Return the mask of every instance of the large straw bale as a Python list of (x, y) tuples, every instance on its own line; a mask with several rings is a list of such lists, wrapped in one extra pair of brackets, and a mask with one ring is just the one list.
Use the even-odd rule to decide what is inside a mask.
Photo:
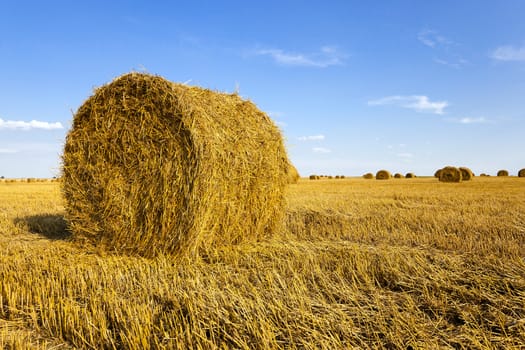
[(497, 176), (504, 177), (509, 176), (509, 174), (507, 170), (500, 170), (497, 172)]
[(520, 170), (519, 169), (518, 176), (519, 177), (525, 177), (525, 168), (524, 168)]
[(461, 182), (462, 180), (462, 174), (460, 169), (456, 167), (451, 166), (447, 166), (442, 169), (441, 170), (439, 174), (439, 181), (444, 182)]
[(391, 178), (391, 175), (389, 171), (385, 170), (379, 170), (376, 174), (376, 179), (379, 180), (386, 180)]
[(468, 181), (472, 180), (474, 176), (473, 172), (469, 168), (465, 167), (459, 167), (459, 169), (461, 172), (462, 177), (462, 181)]
[(192, 254), (207, 247), (259, 239), (275, 232), (282, 223), (284, 208), (284, 195), (289, 163), (280, 131), (266, 114), (257, 109), (253, 103), (244, 100), (235, 94), (223, 94), (200, 88), (170, 82), (160, 77), (146, 74), (130, 73), (117, 78), (112, 82), (99, 88), (87, 99), (74, 116), (73, 125), (67, 136), (63, 156), (63, 191), (66, 207), (66, 216), (75, 240), (124, 253), (152, 256), (163, 253), (179, 256)]
[(438, 169), (434, 174), (434, 178), (435, 177), (439, 179), (441, 171), (442, 171), (442, 169)]

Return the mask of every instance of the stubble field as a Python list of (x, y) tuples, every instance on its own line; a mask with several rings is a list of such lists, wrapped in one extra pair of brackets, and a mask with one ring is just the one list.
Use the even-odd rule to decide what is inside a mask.
[(68, 241), (59, 183), (0, 183), (0, 348), (13, 349), (215, 349), (503, 349), (523, 349), (525, 342), (525, 178), (479, 178), (458, 184), (442, 183), (433, 178), (397, 179), (382, 181), (351, 178), (336, 180), (301, 181), (288, 187), (286, 225), (281, 235), (267, 241), (244, 244), (221, 250), (211, 247), (196, 257), (176, 262), (166, 256), (148, 259), (103, 253), (80, 247)]

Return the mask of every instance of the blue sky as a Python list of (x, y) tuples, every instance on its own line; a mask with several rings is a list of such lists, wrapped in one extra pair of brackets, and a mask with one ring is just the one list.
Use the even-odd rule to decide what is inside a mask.
[(270, 115), (283, 130), (290, 157), (304, 177), (310, 174), (355, 175), (386, 169), (395, 172), (432, 175), (437, 168), (447, 165), (467, 166), (477, 173), (507, 169), (513, 174), (525, 166), (523, 143), (525, 136), (525, 0), (490, 0), (289, 1), (52, 1), (0, 0), (0, 177), (50, 177), (59, 174), (62, 146), (74, 113), (95, 88), (124, 73), (134, 70), (158, 74), (170, 80), (227, 92), (237, 91)]

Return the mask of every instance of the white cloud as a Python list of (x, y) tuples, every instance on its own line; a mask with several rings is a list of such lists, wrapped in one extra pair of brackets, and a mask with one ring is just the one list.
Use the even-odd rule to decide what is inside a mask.
[(420, 42), (429, 47), (434, 48), (438, 47), (439, 46), (449, 46), (453, 44), (453, 41), (452, 41), (441, 35), (436, 31), (434, 30), (423, 30), (418, 33), (417, 37)]
[(412, 158), (415, 156), (411, 153), (405, 152), (404, 153), (400, 153), (396, 154), (396, 156), (401, 158), (408, 159)]
[(423, 30), (418, 33), (417, 38), (424, 45), (431, 48), (439, 57), (433, 59), (433, 62), (450, 68), (459, 69), (468, 64), (468, 60), (464, 59), (461, 54), (455, 52), (458, 46), (460, 45), (449, 39), (441, 35), (436, 30)]
[(435, 57), (434, 62), (439, 64), (457, 69), (458, 69), (469, 63), (469, 61), (462, 58), (459, 58), (454, 61), (450, 61), (442, 59), (436, 58)]
[(329, 46), (323, 46), (318, 52), (309, 54), (286, 52), (283, 50), (274, 48), (266, 49), (259, 49), (254, 51), (254, 55), (269, 56), (277, 63), (282, 65), (325, 68), (331, 66), (344, 64), (343, 63), (346, 56), (338, 51), (337, 48)]
[(286, 122), (274, 120), (275, 124), (280, 127), (283, 128), (287, 127), (288, 124)]
[(525, 61), (525, 46), (521, 47), (507, 46), (501, 46), (494, 50), (491, 54), (491, 58), (502, 61)]
[(19, 152), (16, 150), (12, 149), (0, 148), (0, 154), (13, 154)]
[(493, 123), (493, 121), (491, 120), (489, 120), (483, 117), (475, 118), (467, 117), (463, 117), (465, 118), (447, 119), (448, 120), (455, 123), (466, 124), (482, 124)]
[(299, 142), (300, 141), (321, 141), (325, 139), (325, 136), (321, 134), (319, 135), (304, 136), (298, 137)]
[(284, 116), (285, 114), (284, 112), (276, 111), (266, 111), (266, 112), (270, 117), (275, 118), (280, 118)]
[(19, 130), (29, 130), (33, 129), (50, 130), (63, 129), (62, 123), (58, 122), (52, 123), (40, 121), (33, 120), (29, 122), (21, 121), (4, 120), (0, 118), (0, 129)]
[(324, 154), (331, 153), (331, 150), (326, 148), (320, 147), (316, 147), (312, 148), (312, 150), (314, 153)]
[(444, 114), (444, 109), (449, 105), (447, 101), (430, 101), (427, 96), (420, 95), (402, 96), (397, 95), (395, 96), (390, 96), (386, 97), (376, 100), (368, 101), (368, 105), (372, 106), (381, 105), (393, 105), (405, 108), (411, 109), (417, 112), (426, 112), (436, 114)]

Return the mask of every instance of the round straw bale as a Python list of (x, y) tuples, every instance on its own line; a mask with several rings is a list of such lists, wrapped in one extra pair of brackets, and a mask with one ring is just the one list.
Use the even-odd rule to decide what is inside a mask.
[(67, 219), (74, 240), (127, 254), (154, 256), (160, 253), (176, 256), (190, 255), (216, 245), (233, 244), (246, 240), (256, 240), (271, 234), (281, 226), (284, 210), (284, 195), (289, 164), (281, 133), (271, 119), (251, 102), (243, 100), (237, 94), (224, 94), (168, 81), (160, 77), (146, 74), (130, 73), (117, 78), (110, 83), (97, 89), (80, 107), (74, 116), (72, 128), (67, 135), (62, 159), (63, 187)]
[(461, 182), (462, 180), (462, 174), (460, 170), (456, 167), (451, 166), (447, 166), (442, 169), (439, 175), (439, 181), (444, 182)]
[(367, 173), (363, 175), (363, 178), (366, 179), (374, 179), (374, 175), (371, 173)]
[(459, 167), (459, 169), (461, 172), (462, 177), (462, 181), (470, 181), (474, 177), (473, 173), (469, 168), (465, 167)]
[(525, 168), (524, 168), (520, 170), (519, 169), (518, 176), (519, 177), (525, 177)]
[(393, 177), (397, 179), (402, 178), (403, 178), (403, 175), (399, 173), (395, 173)]
[(416, 175), (413, 173), (408, 173), (404, 176), (407, 178), (416, 178)]
[(504, 176), (509, 176), (509, 174), (507, 170), (500, 170), (497, 172), (497, 176), (506, 177)]
[(439, 179), (441, 171), (442, 171), (442, 169), (438, 169), (434, 174), (434, 178), (435, 177)]
[(376, 179), (379, 180), (386, 180), (391, 178), (391, 173), (386, 170), (379, 170), (376, 174)]
[(309, 178), (311, 180), (318, 180), (320, 177), (317, 175), (310, 175)]
[(288, 175), (287, 180), (288, 178), (288, 184), (296, 184), (300, 178), (300, 175), (298, 171), (294, 165), (290, 163), (287, 170), (288, 170), (287, 176)]

